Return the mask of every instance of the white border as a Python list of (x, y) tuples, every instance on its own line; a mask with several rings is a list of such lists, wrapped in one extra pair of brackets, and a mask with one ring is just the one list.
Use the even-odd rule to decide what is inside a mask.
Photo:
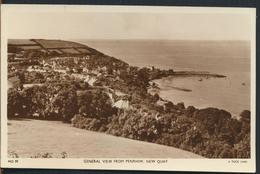
[[(256, 167), (255, 158), (255, 147), (256, 149), (255, 140), (255, 128), (256, 124), (255, 120), (256, 108), (255, 104), (256, 100), (255, 96), (256, 90), (255, 81), (256, 63), (255, 65), (256, 55), (256, 47), (255, 43), (256, 33), (255, 23), (256, 17), (256, 10), (252, 8), (226, 8), (204, 7), (165, 7), (131, 6), (77, 6), (75, 5), (71, 6), (57, 5), (53, 6), (49, 5), (37, 5), (37, 7), (33, 5), (2, 5), (1, 8), (1, 46), (2, 44), (1, 53), (1, 167), (14, 168), (40, 168), (73, 169), (106, 169), (129, 170), (149, 170), (172, 171), (204, 171), (233, 172), (254, 172)], [(108, 164), (89, 164), (83, 163), (83, 159), (28, 159), (26, 158), (18, 159), (19, 163), (9, 163), (7, 156), (7, 97), (7, 38), (6, 34), (7, 30), (5, 23), (7, 23), (6, 13), (12, 8), (18, 11), (23, 11), (32, 10), (45, 12), (50, 11), (81, 12), (91, 12), (112, 12), (129, 13), (133, 12), (154, 13), (203, 13), (207, 14), (212, 12), (217, 13), (241, 13), (250, 15), (252, 20), (251, 22), (252, 26), (251, 37), (251, 116), (251, 159), (245, 160), (248, 162), (243, 164), (229, 163), (230, 159), (167, 159), (169, 163), (163, 164), (114, 164), (116, 163)]]

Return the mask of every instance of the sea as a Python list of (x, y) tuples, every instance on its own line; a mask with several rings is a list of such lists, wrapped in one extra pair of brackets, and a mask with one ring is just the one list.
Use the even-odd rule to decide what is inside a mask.
[[(235, 117), (239, 117), (239, 114), (244, 110), (250, 110), (250, 41), (219, 41), (175, 40), (78, 40), (76, 41), (85, 44), (106, 54), (122, 60), (134, 66), (143, 67), (154, 67), (162, 69), (172, 69), (176, 71), (204, 71), (221, 74), (226, 76), (226, 78), (215, 78), (185, 77), (176, 77), (172, 76), (153, 81), (158, 84), (160, 88), (159, 95), (163, 98), (171, 101), (175, 103), (183, 102), (186, 106), (194, 106), (200, 109), (210, 107), (214, 107), (228, 111)], [(181, 88), (190, 89), (190, 92), (178, 90), (176, 88)]]

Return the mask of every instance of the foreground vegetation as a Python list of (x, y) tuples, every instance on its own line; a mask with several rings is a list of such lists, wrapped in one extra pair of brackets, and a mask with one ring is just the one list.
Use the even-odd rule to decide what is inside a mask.
[(15, 89), (10, 89), (8, 93), (8, 118), (15, 118), (26, 117), (31, 118), (53, 120), (60, 120), (66, 122), (71, 122), (73, 126), (84, 129), (108, 133), (117, 136), (121, 136), (133, 139), (157, 143), (180, 148), (186, 150), (211, 158), (250, 158), (250, 111), (243, 111), (239, 120), (232, 118), (228, 112), (214, 108), (198, 109), (191, 106), (186, 108), (180, 103), (175, 106), (172, 102), (168, 102), (163, 106), (156, 105), (157, 96), (150, 96), (148, 93), (146, 98), (142, 101), (137, 101), (137, 99), (132, 99), (132, 109), (126, 110), (112, 107), (110, 98), (102, 89), (85, 86), (82, 85), (80, 81), (66, 82), (46, 84), (42, 86), (35, 86), (19, 91)]

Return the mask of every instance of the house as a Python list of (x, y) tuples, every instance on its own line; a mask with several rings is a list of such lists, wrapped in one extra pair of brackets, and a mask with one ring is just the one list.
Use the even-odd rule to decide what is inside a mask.
[(96, 75), (100, 72), (97, 70), (93, 70), (90, 72)]
[(113, 104), (113, 107), (116, 107), (122, 109), (126, 109), (126, 110), (130, 109), (130, 105), (128, 100), (126, 99), (121, 99), (119, 100)]
[(74, 68), (71, 70), (75, 73), (78, 73), (78, 70)]
[(26, 60), (26, 58), (16, 57), (14, 57), (14, 60), (21, 61)]
[(52, 67), (55, 68), (56, 68), (57, 63), (55, 62), (57, 61), (52, 61)]
[(84, 59), (86, 60), (90, 59), (90, 56), (85, 56)]
[(97, 79), (95, 77), (91, 76), (86, 76), (85, 80), (83, 81), (85, 82), (92, 86), (93, 86)]
[(71, 72), (71, 69), (68, 67), (66, 67), (66, 72)]
[(27, 69), (28, 72), (36, 71), (39, 72), (46, 72), (47, 69), (42, 69), (41, 67), (34, 65), (33, 66), (29, 66)]
[(166, 109), (165, 103), (166, 104), (168, 102), (161, 99), (159, 99), (156, 103), (157, 105), (162, 106), (163, 106), (164, 110)]
[(100, 69), (102, 72), (107, 72), (107, 68), (108, 67), (104, 66)]
[(82, 71), (83, 72), (84, 72), (88, 73), (89, 71), (85, 66)]

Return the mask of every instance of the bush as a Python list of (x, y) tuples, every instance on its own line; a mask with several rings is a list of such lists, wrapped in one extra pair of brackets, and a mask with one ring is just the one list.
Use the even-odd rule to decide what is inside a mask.
[(16, 91), (18, 90), (13, 89), (9, 89), (8, 92), (8, 101), (7, 108), (8, 118), (12, 118), (19, 115), (20, 117), (23, 113), (23, 107), (22, 107), (24, 102), (23, 99), (23, 98), (20, 93), (20, 92)]
[(99, 120), (95, 118), (87, 118), (78, 114), (76, 114), (71, 120), (72, 126), (79, 128), (84, 129), (95, 131), (99, 131), (101, 127), (102, 127), (103, 132), (105, 128), (103, 127), (102, 126), (102, 122)]
[(80, 96), (78, 96), (78, 99), (79, 113), (85, 116), (98, 119), (111, 117), (115, 112), (116, 114), (116, 109), (112, 107), (112, 105), (109, 96), (101, 90), (89, 90), (80, 94)]
[(237, 152), (237, 158), (250, 158), (250, 134), (248, 134), (237, 144), (235, 144), (235, 149)]
[(71, 87), (67, 87), (69, 88), (64, 88), (57, 93), (55, 98), (52, 103), (54, 108), (57, 109), (58, 113), (56, 114), (60, 114), (62, 118), (63, 121), (68, 122), (69, 122), (72, 117), (78, 112), (77, 97), (76, 91), (75, 88)]
[(48, 84), (41, 86), (33, 86), (29, 88), (26, 88), (22, 91), (18, 91), (14, 89), (9, 90), (8, 95), (8, 117), (12, 117), (16, 116), (23, 117), (28, 117), (33, 118), (33, 115), (37, 113), (41, 119), (52, 119), (59, 120), (68, 121), (78, 112), (76, 89), (70, 84)]

